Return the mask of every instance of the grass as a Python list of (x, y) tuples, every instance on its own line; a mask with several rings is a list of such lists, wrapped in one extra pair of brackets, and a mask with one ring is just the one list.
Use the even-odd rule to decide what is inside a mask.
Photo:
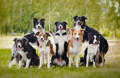
[(39, 69), (36, 67), (27, 69), (21, 68), (22, 69), (17, 69), (17, 67), (15, 66), (11, 68), (8, 68), (8, 63), (10, 59), (11, 55), (11, 50), (9, 49), (0, 49), (0, 78), (119, 78), (120, 76), (120, 54), (119, 50), (120, 48), (120, 44), (115, 44), (110, 47), (109, 51), (106, 56), (106, 65), (104, 67), (100, 67), (96, 68), (90, 67), (87, 68), (82, 66), (78, 68), (72, 67), (71, 68), (65, 67), (53, 67), (49, 69), (48, 69), (44, 66), (43, 68)]
[(104, 67), (96, 67), (98, 68), (89, 67), (87, 68), (82, 66), (78, 68), (74, 67), (69, 68), (67, 67), (53, 67), (49, 69), (47, 69), (45, 65), (43, 68), (39, 69), (36, 67), (27, 69), (21, 68), (22, 69), (17, 69), (17, 67), (15, 66), (11, 68), (8, 68), (8, 64), (11, 57), (11, 51), (10, 47), (11, 49), (13, 42), (12, 40), (16, 37), (20, 37), (18, 36), (1, 36), (0, 39), (0, 78), (119, 78), (120, 76), (120, 51), (119, 53), (120, 47), (119, 48), (120, 44), (120, 40), (119, 42), (109, 42), (110, 46), (109, 52), (107, 53), (106, 58), (106, 63)]

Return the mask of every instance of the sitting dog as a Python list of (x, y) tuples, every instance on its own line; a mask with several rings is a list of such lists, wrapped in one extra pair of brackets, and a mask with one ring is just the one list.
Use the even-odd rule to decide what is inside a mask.
[[(84, 16), (75, 16), (73, 17), (75, 22), (74, 25), (75, 23), (75, 29), (85, 29), (84, 36), (83, 41), (84, 39), (84, 42), (83, 47), (84, 45), (83, 50), (84, 52), (88, 45), (88, 33), (91, 33), (89, 32), (97, 34), (101, 36), (100, 40), (100, 44), (99, 48), (101, 56), (100, 55), (99, 63), (101, 63), (103, 67), (105, 60), (101, 58), (105, 58), (104, 57), (108, 50), (109, 46), (107, 41), (99, 32), (92, 28), (88, 26), (87, 25), (85, 20), (88, 19)], [(86, 57), (84, 57), (84, 63), (86, 63), (86, 59), (85, 61)], [(85, 54), (85, 56), (86, 56), (86, 55)], [(100, 61), (101, 60), (103, 61)]]
[(79, 65), (79, 61), (81, 60), (79, 60), (81, 48), (83, 41), (84, 30), (82, 29), (78, 30), (72, 29), (71, 28), (70, 33), (71, 36), (68, 42), (68, 51), (69, 63), (69, 67), (71, 67), (72, 61), (75, 62), (77, 68)]
[(68, 61), (67, 52), (68, 45), (67, 40), (68, 42), (68, 37), (67, 33), (66, 28), (67, 23), (65, 22), (55, 22), (56, 30), (55, 34), (54, 35), (54, 39), (56, 47), (56, 53), (52, 58), (52, 65), (54, 65), (63, 66), (68, 65)]
[(36, 33), (37, 38), (40, 45), (37, 47), (39, 47), (40, 57), (39, 55), (40, 62), (39, 67), (40, 69), (42, 65), (45, 64), (45, 60), (47, 60), (47, 67), (50, 68), (51, 60), (51, 59), (55, 52), (54, 45), (55, 47), (55, 44), (51, 38), (49, 36), (51, 35), (49, 33), (43, 32), (40, 32)]
[(15, 38), (14, 41), (15, 42), (14, 46), (16, 47), (16, 52), (15, 50), (16, 54), (17, 55), (13, 55), (11, 59), (11, 61), (9, 65), (9, 66), (14, 65), (12, 63), (15, 59), (18, 64), (19, 64), (19, 68), (21, 68), (24, 64), (26, 69), (27, 68), (30, 66), (38, 66), (39, 64), (39, 58), (37, 54), (36, 53), (35, 49), (30, 45), (28, 40), (24, 37), (25, 38)]
[(45, 32), (45, 28), (44, 23), (45, 25), (45, 19), (41, 18), (43, 19), (39, 19), (33, 18), (33, 26), (34, 24), (33, 32), (24, 36), (24, 37), (28, 39), (30, 43), (35, 44), (37, 44), (38, 47), (39, 43), (37, 41), (37, 37), (34, 35), (38, 32)]
[[(33, 18), (33, 23), (34, 27), (33, 28), (33, 32), (24, 36), (26, 39), (27, 37), (27, 41), (28, 40), (30, 44), (36, 44), (34, 45), (39, 46), (39, 44), (37, 40), (37, 37), (34, 35), (38, 32), (45, 32), (45, 28), (44, 23), (45, 25), (45, 19), (42, 18), (42, 19)], [(10, 62), (14, 64), (17, 63), (16, 60), (19, 60), (19, 58), (17, 58), (16, 57), (18, 57), (19, 53), (18, 55), (17, 49), (15, 45), (15, 43), (12, 48), (12, 57), (14, 58), (15, 56), (16, 59), (14, 59), (14, 61)], [(9, 66), (11, 67), (11, 63)], [(12, 60), (12, 59), (11, 58), (11, 60)]]
[(89, 61), (93, 62), (93, 67), (96, 67), (97, 60), (96, 60), (98, 55), (96, 54), (99, 54), (99, 50), (100, 40), (100, 35), (93, 33), (89, 33), (88, 36), (88, 40), (89, 44), (86, 51), (87, 51), (87, 52), (86, 56), (87, 54), (86, 59), (86, 67), (88, 67), (89, 63)]

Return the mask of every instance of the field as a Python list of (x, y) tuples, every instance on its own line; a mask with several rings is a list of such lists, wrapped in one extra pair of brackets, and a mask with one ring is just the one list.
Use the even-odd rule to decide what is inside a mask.
[[(23, 69), (17, 69), (17, 67), (15, 66), (11, 68), (8, 68), (8, 64), (11, 56), (11, 51), (9, 47), (12, 45), (10, 45), (7, 47), (3, 44), (9, 42), (10, 43), (12, 43), (11, 39), (15, 37), (10, 37), (12, 38), (8, 38), (7, 42), (4, 41), (6, 39), (4, 39), (0, 38), (0, 43), (3, 42), (3, 41), (5, 42), (1, 44), (0, 45), (4, 45), (4, 46), (0, 47), (1, 48), (0, 51), (0, 78), (119, 78), (120, 76), (120, 50), (119, 52), (120, 47), (118, 46), (120, 46), (120, 42), (118, 41), (112, 41), (114, 42), (110, 41), (109, 44), (110, 42), (110, 47), (109, 51), (106, 56), (106, 63), (104, 67), (96, 67), (98, 68), (89, 67), (87, 68), (82, 66), (78, 68), (72, 67), (73, 68), (63, 67), (53, 67), (49, 69), (47, 69), (44, 65), (44, 67), (40, 69), (36, 68), (31, 68), (27, 69), (21, 68)], [(7, 48), (9, 49), (2, 49), (5, 48), (3, 47)]]

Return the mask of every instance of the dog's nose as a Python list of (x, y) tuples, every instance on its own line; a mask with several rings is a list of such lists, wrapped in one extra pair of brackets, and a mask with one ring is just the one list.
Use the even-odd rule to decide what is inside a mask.
[(78, 36), (76, 39), (79, 40)]
[(18, 45), (19, 48), (22, 48), (20, 47), (22, 46)]
[(42, 37), (41, 40), (44, 40)]
[(39, 27), (38, 25), (38, 29), (41, 29), (40, 25)]
[(80, 25), (81, 23), (79, 20), (78, 24)]

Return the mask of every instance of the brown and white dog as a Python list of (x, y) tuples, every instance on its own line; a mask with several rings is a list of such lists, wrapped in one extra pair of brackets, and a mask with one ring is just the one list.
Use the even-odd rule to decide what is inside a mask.
[(51, 37), (50, 39), (50, 34), (45, 32), (37, 32), (36, 34), (39, 44), (38, 49), (39, 47), (40, 56), (39, 57), (40, 61), (39, 68), (41, 68), (44, 63), (45, 65), (46, 60), (47, 62), (47, 67), (50, 68), (51, 64), (50, 66), (51, 62), (51, 59), (52, 57), (55, 53), (55, 48), (54, 39), (53, 41)]
[(77, 68), (78, 66), (79, 68), (80, 54), (80, 53), (83, 41), (84, 30), (82, 29), (78, 30), (74, 29), (71, 29), (70, 32), (70, 38), (69, 36), (70, 39), (68, 41), (68, 51), (69, 63), (69, 67), (71, 67), (71, 65), (74, 61)]

